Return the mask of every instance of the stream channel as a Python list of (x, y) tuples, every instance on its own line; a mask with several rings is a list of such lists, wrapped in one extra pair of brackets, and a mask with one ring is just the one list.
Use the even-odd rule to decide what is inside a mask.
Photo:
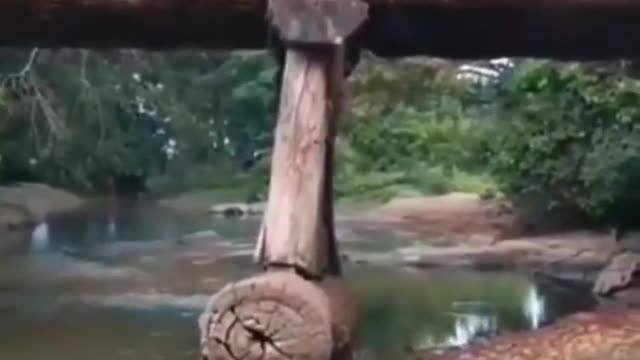
[[(0, 360), (113, 360), (124, 359), (147, 360), (196, 360), (198, 355), (196, 319), (210, 295), (227, 282), (259, 271), (251, 261), (251, 251), (259, 223), (259, 218), (228, 219), (184, 214), (149, 204), (138, 204), (109, 217), (106, 205), (94, 204), (90, 207), (50, 219), (28, 232), (2, 234), (6, 241), (17, 245), (0, 249)], [(588, 294), (544, 287), (517, 273), (462, 270), (418, 270), (394, 265), (393, 255), (397, 250), (420, 241), (420, 236), (397, 231), (385, 231), (338, 218), (336, 222), (341, 251), (348, 256), (372, 261), (346, 261), (345, 273), (357, 296), (360, 312), (358, 358), (376, 360), (399, 359), (408, 348), (463, 344), (507, 331), (536, 328), (559, 317), (590, 308), (593, 304)]]

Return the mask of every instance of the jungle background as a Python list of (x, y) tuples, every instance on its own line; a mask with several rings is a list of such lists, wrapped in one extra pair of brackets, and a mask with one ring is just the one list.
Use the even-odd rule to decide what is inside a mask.
[[(339, 125), (336, 192), (338, 199), (381, 202), (399, 196), (415, 196), (459, 191), (479, 194), (484, 198), (506, 198), (546, 212), (561, 209), (582, 225), (597, 226), (621, 221), (640, 201), (640, 84), (632, 62), (569, 63), (520, 58), (479, 82), (477, 77), (461, 76), (461, 65), (469, 62), (422, 58), (387, 61), (366, 54), (351, 78), (347, 110)], [(115, 190), (121, 193), (147, 192), (151, 197), (165, 197), (196, 189), (208, 189), (221, 201), (261, 201), (266, 193), (275, 114), (275, 62), (266, 52), (212, 52), (190, 51), (159, 53), (130, 50), (105, 51), (73, 50), (2, 49), (0, 67), (0, 183), (31, 182), (45, 183), (86, 195), (102, 194)]]

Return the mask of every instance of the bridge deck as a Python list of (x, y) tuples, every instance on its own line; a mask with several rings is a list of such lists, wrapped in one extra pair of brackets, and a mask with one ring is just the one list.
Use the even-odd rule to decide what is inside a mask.
[[(563, 58), (608, 58), (637, 56), (640, 52), (637, 40), (640, 36), (640, 1), (632, 0), (369, 0), (371, 17), (361, 31), (364, 46), (380, 56), (393, 57), (423, 54), (460, 58), (478, 58), (500, 56), (537, 56)], [(0, 0), (0, 46), (85, 47), (137, 47), (157, 49), (194, 47), (216, 49), (258, 49), (266, 46), (266, 0)]]

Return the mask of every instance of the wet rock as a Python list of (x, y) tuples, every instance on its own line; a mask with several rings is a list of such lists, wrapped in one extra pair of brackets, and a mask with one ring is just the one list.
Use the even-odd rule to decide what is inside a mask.
[(602, 270), (597, 277), (593, 287), (593, 292), (598, 298), (600, 306), (606, 308), (640, 308), (640, 254), (628, 251), (625, 251), (614, 256), (607, 265)]
[(604, 269), (600, 273), (594, 285), (593, 292), (598, 295), (607, 296), (614, 292), (632, 285), (640, 269), (640, 254), (629, 252), (624, 252), (613, 257)]
[(33, 226), (43, 220), (49, 215), (72, 210), (77, 208), (84, 202), (81, 198), (67, 191), (56, 189), (44, 184), (30, 183), (20, 183), (16, 185), (0, 187), (0, 227), (21, 226)]
[(265, 204), (261, 203), (250, 204), (246, 203), (227, 203), (225, 204), (221, 204), (215, 205), (210, 208), (210, 213), (230, 218), (234, 217), (238, 217), (252, 215), (258, 215), (264, 213)]
[(183, 240), (188, 242), (189, 241), (193, 240), (208, 239), (219, 238), (219, 234), (214, 230), (210, 229), (208, 230), (203, 230), (188, 234), (182, 237)]
[(28, 229), (33, 227), (38, 223), (38, 219), (36, 215), (24, 206), (10, 203), (0, 203), (0, 228), (7, 230), (11, 230)]

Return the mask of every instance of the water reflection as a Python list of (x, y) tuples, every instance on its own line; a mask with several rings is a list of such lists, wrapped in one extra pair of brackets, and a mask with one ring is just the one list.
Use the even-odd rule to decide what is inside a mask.
[(50, 238), (49, 237), (49, 226), (46, 221), (38, 224), (33, 230), (31, 235), (30, 250), (34, 252), (41, 252), (47, 250), (49, 247)]
[(443, 343), (435, 343), (434, 346), (462, 346), (478, 339), (491, 337), (498, 331), (498, 315), (495, 309), (490, 304), (482, 302), (454, 302), (452, 306), (454, 310), (453, 314), (455, 321), (453, 334), (449, 335)]
[[(228, 220), (180, 215), (150, 206), (142, 206), (131, 212), (119, 211), (116, 217), (101, 209), (86, 210), (39, 224), (30, 235), (29, 251), (38, 252), (37, 256), (5, 255), (0, 264), (0, 359), (24, 360), (125, 359), (147, 360), (164, 359), (181, 360), (193, 359), (197, 345), (195, 318), (210, 294), (227, 281), (241, 277), (258, 270), (251, 266), (250, 253), (259, 222), (255, 219)], [(393, 267), (347, 264), (346, 274), (358, 298), (360, 310), (360, 353), (363, 359), (383, 360), (401, 357), (406, 347), (459, 346), (506, 331), (539, 327), (544, 322), (591, 306), (585, 293), (559, 293), (543, 288), (516, 274), (457, 271), (414, 271)], [(375, 254), (387, 251), (389, 244), (399, 243), (401, 236), (390, 233), (372, 233), (353, 224), (338, 224), (351, 238), (342, 248)]]
[(546, 314), (545, 311), (545, 297), (539, 293), (537, 286), (530, 286), (528, 291), (526, 297), (525, 301), (523, 305), (523, 310), (525, 315), (529, 321), (531, 329), (535, 329), (539, 328), (541, 324), (545, 319)]
[[(542, 319), (560, 317), (578, 311), (589, 309), (594, 305), (587, 293), (555, 293), (542, 288), (528, 279), (517, 274), (459, 271), (430, 271), (426, 273), (413, 273), (391, 268), (379, 269), (369, 267), (364, 269), (353, 269), (350, 275), (361, 301), (361, 319), (362, 353), (365, 359), (386, 359), (402, 357), (404, 346), (423, 349), (466, 345), (471, 342), (479, 341), (503, 332), (528, 329), (540, 325)], [(565, 307), (568, 302), (572, 307)]]

